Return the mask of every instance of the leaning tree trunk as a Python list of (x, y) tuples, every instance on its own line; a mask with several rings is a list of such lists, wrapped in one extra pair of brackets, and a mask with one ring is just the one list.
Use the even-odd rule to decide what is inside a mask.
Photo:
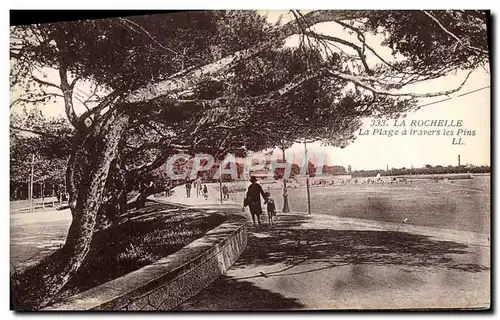
[(125, 215), (128, 208), (127, 205), (127, 192), (126, 173), (120, 152), (112, 162), (110, 168), (105, 188), (105, 194), (102, 205), (100, 206), (97, 217), (97, 221), (95, 227), (95, 231), (107, 229), (120, 221), (121, 217)]
[(168, 183), (157, 183), (150, 186), (144, 186), (140, 192), (135, 202), (135, 208), (138, 209), (144, 208), (146, 202), (148, 197), (154, 194), (164, 192), (168, 192), (178, 186), (185, 184), (185, 181), (175, 180), (177, 181), (171, 181)]
[(163, 191), (163, 188), (157, 184), (153, 183), (150, 185), (145, 185), (143, 184), (140, 189), (139, 195), (137, 197), (135, 201), (135, 208), (138, 209), (144, 208), (148, 197), (152, 195)]
[(49, 273), (44, 275), (40, 288), (33, 293), (35, 300), (31, 304), (36, 307), (42, 307), (48, 304), (78, 270), (89, 251), (99, 208), (102, 203), (103, 195), (111, 163), (116, 158), (118, 151), (118, 145), (124, 130), (128, 123), (128, 116), (114, 110), (108, 112), (99, 123), (93, 125), (90, 130), (80, 141), (74, 151), (68, 165), (67, 178), (67, 183), (70, 196), (69, 203), (72, 215), (72, 220), (65, 244), (60, 252), (57, 264)]

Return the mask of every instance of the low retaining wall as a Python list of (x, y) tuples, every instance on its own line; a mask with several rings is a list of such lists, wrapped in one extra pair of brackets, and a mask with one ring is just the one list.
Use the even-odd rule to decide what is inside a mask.
[(170, 310), (192, 297), (209, 285), (228, 269), (237, 259), (246, 247), (247, 237), (246, 219), (241, 216), (232, 215), (224, 223), (208, 232), (205, 236), (191, 243), (177, 252), (145, 267), (76, 295), (67, 298), (53, 305), (43, 309), (43, 311), (82, 310)]

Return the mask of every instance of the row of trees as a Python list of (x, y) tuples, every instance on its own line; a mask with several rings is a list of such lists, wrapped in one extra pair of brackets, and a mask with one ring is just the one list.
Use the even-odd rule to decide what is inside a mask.
[[(342, 147), (353, 141), (364, 117), (397, 117), (416, 108), (417, 99), (444, 95), (458, 91), (463, 84), (447, 91), (416, 93), (407, 90), (408, 85), (439, 78), (459, 69), (472, 71), (488, 63), (488, 52), (485, 13), (477, 11), (348, 11), (331, 10), (310, 12), (290, 11), (294, 18), (289, 22), (272, 25), (254, 11), (204, 11), (11, 27), (10, 55), (11, 59), (10, 82), (12, 92), (22, 92), (10, 105), (63, 103), (71, 130), (65, 179), (73, 219), (63, 248), (36, 269), (44, 268), (44, 276), (36, 279), (28, 278), (33, 268), (20, 277), (20, 282), (31, 280), (27, 290), (13, 289), (15, 308), (39, 308), (49, 303), (81, 265), (89, 250), (97, 221), (114, 209), (123, 214), (124, 195), (132, 188), (147, 194), (151, 185), (145, 177), (157, 180), (168, 157), (179, 152), (190, 154), (208, 153), (220, 162), (229, 151), (241, 157), (252, 151), (288, 146), (295, 141), (321, 141), (325, 144)], [(343, 34), (328, 35), (316, 32), (313, 27), (321, 23), (330, 23), (342, 28)], [(367, 39), (373, 36), (392, 51), (392, 59), (383, 57)], [(12, 132), (33, 130), (29, 123), (11, 127)], [(284, 45), (290, 37), (299, 38), (298, 46)], [(166, 187), (173, 187), (177, 182), (164, 179)]]
[[(72, 129), (65, 119), (48, 119), (44, 117), (39, 109), (23, 110), (22, 112), (11, 114), (10, 124), (12, 129), (10, 133), (10, 184), (11, 200), (27, 199), (31, 183), (33, 183), (34, 193), (41, 196), (48, 195), (58, 195), (64, 191), (65, 182), (64, 175), (70, 152), (70, 143), (69, 139)], [(22, 131), (16, 128), (29, 128)]]
[(433, 174), (442, 174), (465, 173), (490, 173), (491, 171), (490, 166), (440, 166), (442, 165), (432, 166), (428, 165), (421, 168), (393, 168), (389, 170), (357, 170), (352, 172), (352, 177), (375, 177), (378, 173), (382, 176), (414, 175)]
[(343, 175), (347, 174), (345, 167), (336, 165), (332, 166), (325, 165), (323, 168), (322, 173), (325, 175)]

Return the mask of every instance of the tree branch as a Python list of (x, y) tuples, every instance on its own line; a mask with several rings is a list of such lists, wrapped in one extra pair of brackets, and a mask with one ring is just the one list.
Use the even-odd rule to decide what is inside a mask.
[(116, 90), (107, 95), (98, 105), (93, 108), (88, 110), (79, 116), (78, 121), (78, 125), (83, 125), (86, 119), (92, 115), (97, 113), (109, 106), (111, 104), (125, 91), (121, 89), (116, 89)]
[(363, 53), (363, 52), (362, 48), (350, 42), (343, 39), (313, 32), (306, 32), (305, 35), (319, 39), (331, 41), (339, 43), (352, 48), (356, 51), (358, 55), (362, 62), (366, 72), (371, 75), (372, 74), (373, 74), (372, 70), (370, 69), (366, 61), (366, 57)]
[[(277, 29), (277, 39), (270, 41), (258, 46), (236, 52), (215, 62), (187, 71), (181, 72), (172, 76), (165, 80), (151, 84), (133, 91), (124, 97), (124, 102), (131, 103), (145, 102), (167, 95), (187, 89), (199, 83), (209, 76), (228, 70), (241, 61), (252, 57), (267, 48), (276, 44), (276, 41), (283, 40), (292, 35), (300, 32), (301, 29), (297, 20), (294, 20)], [(371, 11), (355, 10), (330, 10), (328, 11), (315, 11), (304, 15), (306, 26), (304, 27), (309, 27), (319, 23), (337, 20), (343, 20), (354, 19), (368, 16)]]
[(76, 128), (78, 122), (78, 118), (75, 112), (72, 99), (73, 95), (73, 86), (68, 83), (67, 74), (67, 67), (63, 63), (61, 58), (60, 63), (59, 72), (61, 83), (61, 87), (63, 94), (65, 105), (65, 111), (68, 119), (72, 125)]
[[(302, 25), (306, 27), (310, 27), (319, 23), (325, 22), (346, 20), (350, 20), (367, 17), (373, 14), (373, 11), (367, 10), (317, 10), (303, 15)], [(285, 38), (292, 35), (301, 32), (300, 27), (298, 21), (294, 20), (284, 25), (279, 31), (280, 37)]]
[(403, 97), (405, 96), (415, 98), (422, 98), (433, 97), (452, 94), (460, 90), (465, 84), (473, 71), (469, 72), (462, 83), (458, 87), (449, 90), (431, 93), (425, 93), (421, 94), (417, 93), (404, 93), (385, 90), (376, 88), (371, 85), (364, 82), (358, 77), (353, 75), (346, 74), (333, 70), (327, 70), (331, 76), (349, 81), (357, 85), (374, 93), (382, 95)]
[(435, 17), (429, 12), (425, 10), (423, 10), (424, 14), (425, 14), (435, 22), (436, 22), (441, 29), (457, 41), (460, 45), (473, 51), (478, 52), (484, 54), (488, 54), (488, 51), (464, 43), (461, 39), (446, 28)]
[(53, 95), (57, 96), (61, 96), (60, 94), (52, 93), (48, 93), (43, 96), (36, 98), (30, 99), (21, 97), (16, 99), (12, 102), (10, 103), (10, 107), (8, 108), (12, 108), (16, 103), (22, 102), (31, 103), (35, 104), (39, 102), (44, 102), (47, 98), (49, 96)]
[(82, 78), (79, 76), (75, 77), (75, 78), (70, 85), (71, 90), (73, 90), (78, 80)]
[(250, 49), (239, 51), (215, 62), (195, 69), (189, 72), (180, 78), (170, 77), (169, 79), (154, 83), (134, 91), (124, 97), (124, 102), (131, 103), (146, 102), (162, 96), (172, 94), (184, 90), (186, 90), (199, 83), (205, 78), (227, 70), (233, 66), (238, 62), (244, 59), (251, 57), (264, 49), (265, 45), (261, 45)]
[(122, 22), (124, 25), (133, 30), (130, 26), (127, 26), (127, 22), (129, 24), (131, 24), (137, 28), (150, 38), (154, 43), (163, 49), (168, 51), (176, 55), (180, 55), (179, 53), (169, 48), (164, 46), (160, 43), (146, 30), (143, 27), (136, 23), (128, 19), (124, 18), (118, 18), (118, 20)]
[(55, 84), (38, 78), (32, 74), (31, 75), (33, 80), (43, 85), (44, 85), (56, 88), (60, 90), (62, 90), (61, 86), (59, 86)]
[(219, 111), (226, 110), (229, 108), (236, 112), (245, 110), (245, 106), (239, 106), (242, 102), (249, 101), (256, 101), (263, 102), (267, 100), (272, 100), (283, 96), (296, 88), (313, 79), (321, 76), (327, 74), (327, 69), (321, 67), (320, 69), (314, 70), (302, 75), (296, 77), (280, 88), (276, 90), (259, 96), (243, 97), (239, 97), (225, 96), (210, 100), (204, 99), (177, 99), (172, 102), (173, 106), (176, 107), (186, 106), (187, 104), (191, 104), (202, 107), (210, 107), (210, 111)]
[(17, 60), (21, 59), (21, 54), (19, 53), (14, 52), (10, 50), (9, 53), (10, 51), (10, 58), (19, 59)]
[(141, 175), (158, 168), (166, 162), (170, 156), (174, 154), (174, 152), (185, 151), (189, 148), (188, 147), (184, 148), (177, 148), (181, 146), (179, 146), (169, 145), (169, 147), (162, 151), (162, 153), (154, 160), (152, 162), (130, 170), (128, 170), (128, 173), (132, 174)]
[(31, 133), (46, 137), (56, 139), (61, 139), (61, 137), (60, 136), (56, 136), (46, 132), (34, 129), (31, 129), (19, 127), (14, 125), (10, 125), (10, 128), (14, 130), (17, 130)]
[(334, 21), (338, 24), (342, 26), (347, 29), (354, 31), (358, 36), (358, 39), (363, 43), (363, 47), (368, 49), (376, 57), (383, 63), (389, 67), (390, 69), (395, 70), (402, 74), (409, 75), (422, 75), (421, 73), (409, 72), (407, 72), (398, 67), (391, 63), (386, 60), (378, 53), (367, 43), (364, 35), (362, 31), (355, 27), (345, 23), (341, 21)]
[(395, 78), (400, 78), (397, 84), (393, 81), (389, 82), (379, 79), (377, 82), (392, 86), (396, 88), (400, 88), (406, 85), (426, 80), (434, 79), (444, 75), (448, 72), (452, 70), (452, 68), (444, 67), (441, 69), (436, 71), (434, 70), (423, 70), (420, 72), (412, 72), (406, 71), (402, 68), (394, 64), (387, 61), (379, 54), (367, 43), (363, 32), (359, 29), (351, 25), (345, 23), (341, 21), (334, 21), (345, 28), (355, 32), (358, 36), (358, 40), (362, 42), (363, 48), (367, 49), (384, 64), (389, 67), (389, 73), (386, 77), (394, 79)]

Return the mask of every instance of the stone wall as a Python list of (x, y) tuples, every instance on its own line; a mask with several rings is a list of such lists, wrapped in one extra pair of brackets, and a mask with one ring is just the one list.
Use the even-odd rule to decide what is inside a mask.
[(196, 240), (177, 252), (140, 269), (91, 289), (68, 298), (42, 310), (45, 311), (72, 310), (120, 310), (124, 311), (149, 310), (171, 310), (186, 300), (194, 296), (200, 291), (209, 285), (228, 269), (235, 262), (246, 247), (247, 239), (246, 219), (241, 216), (232, 215), (224, 223), (208, 232), (204, 237)]

